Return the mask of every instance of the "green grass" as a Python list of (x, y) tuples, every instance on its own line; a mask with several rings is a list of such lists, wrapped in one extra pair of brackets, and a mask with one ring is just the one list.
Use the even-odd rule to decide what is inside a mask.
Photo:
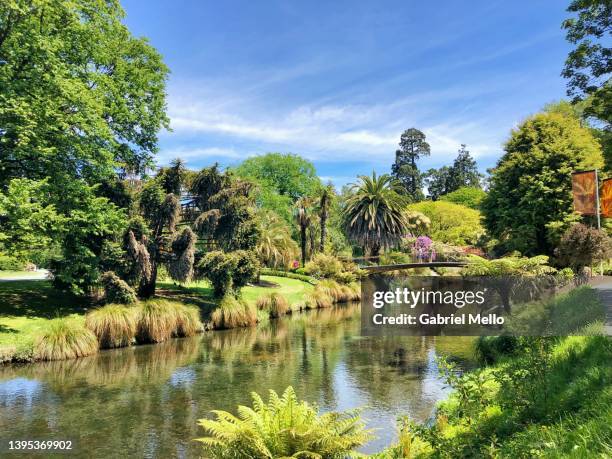
[(7, 271), (4, 270), (0, 271), (0, 279), (15, 278), (22, 278), (20, 277), (26, 278), (39, 273), (28, 271)]

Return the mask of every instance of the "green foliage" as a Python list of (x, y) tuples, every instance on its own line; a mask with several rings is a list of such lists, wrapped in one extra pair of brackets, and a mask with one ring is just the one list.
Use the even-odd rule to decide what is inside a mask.
[(574, 224), (565, 232), (555, 252), (558, 257), (561, 264), (569, 267), (577, 274), (583, 273), (584, 268), (592, 265), (609, 257), (611, 248), (610, 239), (605, 231), (588, 227), (582, 224)]
[(388, 175), (377, 176), (374, 171), (372, 177), (366, 176), (359, 176), (360, 182), (351, 185), (352, 194), (346, 199), (344, 210), (344, 225), (348, 238), (364, 247), (364, 252), (368, 252), (372, 255), (378, 255), (379, 251), (396, 245), (407, 232), (407, 224), (404, 214), (404, 208), (407, 200), (398, 193), (401, 186)]
[(314, 195), (321, 185), (314, 166), (311, 162), (297, 155), (277, 153), (267, 153), (267, 154), (246, 159), (235, 170), (236, 174), (241, 177), (254, 179), (266, 189), (273, 190), (282, 196), (289, 196), (294, 203), (300, 197)]
[(238, 250), (233, 252), (212, 251), (208, 253), (202, 258), (198, 264), (198, 277), (203, 277), (208, 279), (211, 283), (216, 297), (222, 297), (228, 294), (232, 294), (237, 295), (242, 287), (248, 282), (253, 279), (259, 267), (258, 261), (256, 255), (252, 252)]
[(505, 152), (492, 173), (489, 192), (482, 203), (482, 208), (485, 226), (491, 235), (499, 240), (507, 252), (517, 250), (527, 255), (542, 253), (551, 255), (560, 236), (569, 223), (574, 220), (570, 172), (602, 167), (601, 148), (587, 128), (582, 127), (576, 118), (557, 113), (542, 113), (529, 118), (514, 131), (505, 146)]
[(471, 156), (464, 143), (462, 144), (457, 157), (451, 166), (444, 166), (439, 169), (430, 169), (426, 175), (429, 197), (434, 201), (449, 193), (454, 192), (463, 187), (474, 188), (480, 189), (480, 183), (482, 176), (478, 171), (476, 162)]
[(489, 260), (475, 255), (470, 255), (468, 258), (468, 265), (462, 269), (462, 274), (466, 276), (536, 276), (555, 273), (557, 271), (548, 265), (548, 257), (543, 255), (532, 257), (507, 256), (502, 258)]
[(232, 295), (225, 295), (220, 301), (218, 306), (213, 312), (211, 316), (211, 322), (214, 329), (226, 329), (255, 326), (257, 322), (257, 310), (256, 306)]
[(121, 279), (113, 272), (109, 271), (104, 273), (101, 277), (101, 281), (105, 292), (105, 299), (107, 303), (118, 303), (131, 304), (137, 301), (136, 295), (134, 291), (126, 282)]
[(258, 257), (263, 266), (274, 268), (287, 268), (297, 258), (299, 249), (297, 244), (291, 237), (291, 230), (288, 224), (274, 213), (269, 211), (260, 213), (260, 237), (255, 248)]
[(196, 439), (202, 443), (204, 451), (207, 456), (215, 458), (258, 459), (271, 458), (298, 458), (303, 457), (338, 459), (357, 456), (353, 451), (364, 444), (372, 437), (360, 419), (358, 411), (336, 412), (329, 412), (319, 415), (317, 408), (298, 400), (294, 390), (290, 385), (281, 396), (271, 390), (267, 405), (257, 393), (252, 393), (253, 407), (238, 406), (238, 417), (224, 411), (213, 411), (217, 419), (201, 419), (198, 424), (212, 436)]
[(396, 152), (396, 158), (392, 168), (392, 175), (399, 183), (404, 192), (411, 200), (416, 201), (423, 199), (423, 177), (416, 164), (420, 156), (430, 156), (430, 145), (425, 141), (426, 137), (424, 133), (419, 130), (411, 127), (402, 133), (399, 144), (399, 148)]
[(61, 223), (62, 219), (57, 213), (53, 204), (49, 202), (47, 181), (36, 181), (25, 179), (12, 179), (4, 193), (0, 193), (0, 248), (22, 262), (32, 261), (38, 264), (43, 264), (47, 261), (45, 257), (52, 242), (51, 236)]
[(308, 262), (304, 268), (304, 273), (317, 279), (328, 278), (334, 278), (342, 272), (344, 267), (342, 262), (337, 258), (333, 256), (320, 253), (316, 255), (312, 260)]
[[(612, 355), (612, 342), (604, 336), (563, 338), (520, 338), (510, 344), (510, 353), (493, 366), (460, 374), (455, 366), (444, 361), (439, 362), (444, 378), (454, 389), (450, 397), (438, 407), (435, 421), (429, 425), (408, 424), (413, 441), (418, 440), (420, 457), (590, 457), (607, 456), (612, 449), (612, 429), (609, 424), (612, 396), (608, 382), (612, 374), (608, 361)], [(388, 455), (379, 457), (399, 457)]]
[(26, 265), (23, 261), (21, 261), (14, 257), (0, 253), (0, 271), (20, 271), (24, 269)]
[(429, 235), (433, 240), (456, 245), (475, 245), (484, 231), (481, 222), (481, 217), (478, 211), (461, 205), (443, 201), (424, 201), (417, 203), (411, 204), (407, 207), (409, 211), (417, 211), (427, 216), (430, 220)]
[(439, 197), (440, 200), (461, 205), (472, 209), (479, 210), (482, 200), (486, 197), (486, 192), (479, 188), (468, 186), (463, 186), (452, 192)]
[(81, 357), (93, 354), (98, 351), (98, 342), (95, 335), (81, 324), (68, 318), (57, 318), (50, 321), (43, 332), (36, 341), (34, 348), (34, 358), (41, 360), (61, 360)]
[(267, 311), (270, 318), (277, 318), (290, 312), (290, 306), (286, 298), (280, 293), (273, 292), (258, 299), (256, 305), (259, 310)]
[(97, 338), (101, 348), (115, 348), (129, 346), (132, 342), (136, 334), (136, 309), (118, 304), (111, 304), (98, 308), (87, 313), (85, 320), (85, 327), (92, 331)]
[(168, 265), (168, 271), (172, 279), (180, 283), (186, 283), (192, 280), (194, 272), (195, 250), (195, 246), (197, 238), (194, 232), (188, 226), (172, 241), (172, 258)]
[(65, 183), (83, 178), (90, 184), (114, 174), (114, 167), (121, 166), (132, 171), (141, 172), (151, 165), (151, 158), (156, 149), (158, 130), (169, 123), (165, 113), (165, 82), (168, 71), (157, 51), (143, 38), (134, 38), (123, 23), (124, 13), (117, 1), (71, 1), (18, 0), (0, 3), (0, 22), (3, 26), (0, 44), (0, 86), (3, 90), (0, 94), (0, 155), (3, 159), (0, 181), (4, 186), (12, 177), (25, 177), (36, 180), (50, 177), (49, 183), (57, 189), (56, 199), (62, 201)]

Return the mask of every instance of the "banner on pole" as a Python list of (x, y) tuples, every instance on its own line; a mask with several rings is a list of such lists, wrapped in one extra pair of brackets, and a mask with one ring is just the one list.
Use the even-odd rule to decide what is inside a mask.
[(574, 208), (575, 211), (583, 215), (597, 215), (597, 182), (596, 173), (593, 169), (592, 171), (576, 172), (572, 174), (572, 185)]
[(601, 212), (603, 217), (608, 218), (612, 217), (612, 178), (603, 180), (600, 198)]

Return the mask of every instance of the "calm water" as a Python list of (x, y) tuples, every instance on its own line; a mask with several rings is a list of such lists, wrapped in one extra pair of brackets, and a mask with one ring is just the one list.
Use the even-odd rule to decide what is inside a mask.
[(292, 384), (300, 397), (318, 404), (322, 410), (339, 410), (365, 406), (363, 415), (369, 427), (376, 428), (377, 439), (367, 445), (363, 452), (376, 452), (395, 439), (395, 418), (405, 413), (418, 420), (426, 420), (432, 413), (435, 403), (448, 393), (438, 375), (434, 356), (441, 354), (449, 355), (464, 365), (470, 365), (471, 338), (363, 338), (359, 336), (359, 306), (351, 306), (296, 315), (259, 328), (207, 333), (194, 338), (175, 340), (163, 344), (100, 352), (97, 356), (69, 361), (36, 363), (22, 366), (0, 367), (0, 427), (1, 455), (6, 452), (5, 446), (10, 439), (71, 439), (77, 450), (69, 457), (197, 457), (200, 449), (192, 440), (204, 434), (195, 423), (214, 409), (233, 410), (237, 404), (249, 404), (251, 390), (267, 395), (267, 389), (282, 390)]

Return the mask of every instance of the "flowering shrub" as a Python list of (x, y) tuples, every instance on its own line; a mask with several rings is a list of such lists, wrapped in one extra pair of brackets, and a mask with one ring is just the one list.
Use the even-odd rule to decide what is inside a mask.
[(436, 252), (433, 243), (432, 239), (426, 236), (420, 236), (415, 239), (412, 251), (414, 256), (417, 260), (424, 261), (434, 261), (436, 257)]

